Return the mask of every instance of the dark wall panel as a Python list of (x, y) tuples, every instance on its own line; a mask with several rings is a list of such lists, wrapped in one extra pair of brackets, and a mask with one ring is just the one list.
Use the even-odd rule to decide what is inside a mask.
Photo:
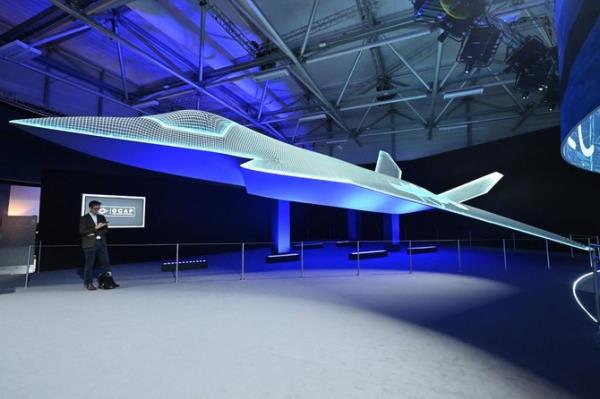
[[(78, 222), (80, 214), (82, 193), (142, 196), (147, 197), (146, 208), (146, 227), (137, 229), (111, 229), (108, 240), (112, 244), (199, 243), (257, 241), (270, 241), (270, 220), (272, 200), (249, 195), (239, 188), (144, 172), (136, 174), (117, 174), (54, 170), (47, 170), (43, 173), (40, 216), (40, 237), (45, 245), (79, 244)], [(80, 262), (80, 251), (53, 249), (44, 255), (44, 269), (71, 266)], [(126, 259), (131, 261), (144, 259), (144, 253), (156, 253), (138, 248), (131, 248), (127, 253), (136, 255)]]
[[(558, 128), (513, 137), (401, 164), (403, 177), (434, 192), (441, 192), (494, 171), (502, 172), (505, 176), (488, 194), (470, 201), (471, 205), (562, 234), (598, 234), (600, 230), (600, 215), (596, 212), (600, 191), (600, 177), (592, 173), (574, 168), (563, 161), (560, 155)], [(468, 230), (474, 230), (481, 236), (507, 236), (511, 233), (484, 223), (438, 211), (403, 216), (402, 231), (407, 230), (410, 235), (421, 235), (432, 236), (438, 226), (441, 236), (452, 237), (459, 235), (466, 237)]]

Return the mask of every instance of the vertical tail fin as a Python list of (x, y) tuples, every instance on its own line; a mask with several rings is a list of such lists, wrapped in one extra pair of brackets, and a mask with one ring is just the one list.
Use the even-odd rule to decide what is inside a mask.
[(378, 157), (377, 163), (376, 165), (375, 172), (383, 174), (400, 179), (401, 179), (402, 173), (401, 169), (398, 166), (392, 157), (388, 153), (384, 151), (380, 151)]

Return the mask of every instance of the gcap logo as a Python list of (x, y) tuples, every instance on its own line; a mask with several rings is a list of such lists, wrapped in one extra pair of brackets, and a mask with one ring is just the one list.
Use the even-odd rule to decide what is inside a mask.
[(106, 216), (113, 217), (135, 217), (135, 207), (117, 206), (102, 206), (99, 211), (99, 214)]

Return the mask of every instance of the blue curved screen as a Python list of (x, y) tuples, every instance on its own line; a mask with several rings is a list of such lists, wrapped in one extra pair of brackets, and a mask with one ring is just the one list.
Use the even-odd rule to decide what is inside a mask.
[(580, 168), (592, 171), (600, 172), (600, 106), (587, 116), (571, 130), (563, 141), (561, 147), (561, 153), (564, 159), (571, 164)]
[(561, 154), (566, 161), (575, 166), (588, 170), (600, 173), (600, 67), (600, 9), (597, 0), (557, 0), (555, 5), (561, 88)]

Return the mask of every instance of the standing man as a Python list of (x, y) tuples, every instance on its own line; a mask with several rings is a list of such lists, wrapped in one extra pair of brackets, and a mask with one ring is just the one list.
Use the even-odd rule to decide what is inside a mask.
[(104, 274), (111, 275), (110, 270), (110, 264), (107, 246), (106, 235), (108, 228), (108, 224), (106, 218), (102, 215), (98, 214), (101, 202), (93, 200), (89, 202), (89, 212), (80, 218), (79, 227), (79, 232), (81, 236), (81, 245), (85, 256), (84, 279), (84, 285), (87, 290), (97, 290), (93, 283), (93, 271), (96, 260), (96, 258)]

